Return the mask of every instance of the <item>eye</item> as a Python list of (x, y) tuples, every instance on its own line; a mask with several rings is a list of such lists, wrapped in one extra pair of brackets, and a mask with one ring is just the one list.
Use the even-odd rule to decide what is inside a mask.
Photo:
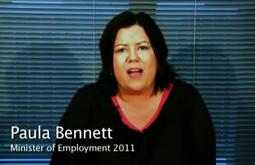
[(148, 50), (149, 48), (149, 46), (139, 46), (139, 49), (142, 50)]
[(127, 50), (124, 48), (119, 48), (115, 50), (115, 53), (119, 54), (122, 53), (123, 53)]

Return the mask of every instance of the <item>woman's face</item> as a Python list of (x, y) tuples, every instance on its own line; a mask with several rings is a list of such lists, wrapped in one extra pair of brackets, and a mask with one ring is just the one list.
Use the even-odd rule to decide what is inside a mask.
[(152, 91), (154, 87), (155, 78), (157, 67), (157, 63), (154, 51), (147, 35), (142, 27), (138, 25), (133, 25), (127, 28), (121, 28), (118, 32), (114, 43), (113, 60), (113, 64), (114, 74), (118, 84), (119, 89), (134, 93), (135, 92), (142, 92), (148, 90)]

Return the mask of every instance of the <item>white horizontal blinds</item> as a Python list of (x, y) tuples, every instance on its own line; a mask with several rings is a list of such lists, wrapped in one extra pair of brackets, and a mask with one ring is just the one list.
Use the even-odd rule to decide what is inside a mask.
[[(255, 98), (254, 87), (255, 76), (254, 59), (255, 46), (254, 11), (255, 2), (251, 0), (241, 1), (196, 1), (192, 0), (182, 1), (161, 0), (149, 1), (119, 1), (115, 0), (109, 1), (85, 1), (71, 0), (67, 1), (61, 0), (48, 1), (28, 0), (18, 0), (14, 1), (0, 1), (0, 8), (0, 131), (0, 163), (10, 161), (23, 162), (19, 158), (23, 158), (24, 165), (34, 161), (47, 162), (50, 157), (50, 153), (10, 153), (9, 145), (14, 142), (10, 140), (10, 126), (14, 124), (28, 128), (35, 128), (39, 123), (43, 127), (53, 129), (59, 120), (76, 89), (81, 86), (95, 81), (99, 72), (101, 63), (99, 57), (98, 42), (105, 24), (115, 15), (128, 7), (135, 11), (145, 11), (154, 17), (162, 30), (168, 45), (170, 52), (169, 62), (174, 65), (181, 78), (197, 86), (202, 94), (205, 100), (213, 119), (217, 135), (217, 163), (222, 164), (251, 164), (255, 162), (254, 121)], [(26, 141), (23, 143), (41, 143), (47, 145), (54, 141)]]
[(248, 164), (254, 164), (255, 160), (255, 71), (255, 1), (251, 0), (238, 0), (234, 1), (228, 0), (223, 1), (199, 0), (197, 4), (196, 21), (196, 46), (195, 53), (196, 57), (195, 70), (195, 83), (199, 88), (205, 99), (212, 114), (217, 132), (217, 156), (220, 158), (218, 162), (225, 162), (243, 165)]
[(160, 26), (164, 34), (170, 49), (170, 61), (175, 67), (181, 78), (184, 79), (198, 87), (208, 107), (216, 129), (217, 141), (217, 164), (253, 164), (255, 161), (255, 119), (254, 121), (255, 113), (255, 66), (255, 41), (255, 28), (255, 2), (247, 0), (245, 1), (201, 1), (194, 1), (190, 0), (185, 2), (171, 1), (157, 1), (156, 14), (156, 19)]
[(10, 140), (10, 129), (13, 124), (27, 129), (35, 129), (39, 124), (43, 128), (49, 129), (53, 132), (75, 91), (80, 87), (84, 85), (95, 81), (101, 68), (98, 49), (98, 40), (107, 21), (121, 11), (128, 8), (127, 2), (114, 0), (110, 1), (102, 1), (56, 0), (52, 1), (48, 0), (17, 0), (15, 1), (0, 1), (0, 118), (0, 163), (17, 162), (22, 162), (26, 164), (30, 162), (48, 162), (51, 154), (47, 152), (10, 152), (10, 144), (30, 144), (51, 145), (54, 141), (54, 137), (49, 140)]
[(156, 0), (149, 0), (151, 1), (145, 0), (130, 0), (129, 3), (129, 9), (133, 11), (134, 12), (144, 12), (148, 14), (152, 17), (154, 18), (155, 14)]
[(188, 82), (192, 83), (193, 78), (194, 78), (193, 74), (194, 64), (193, 66), (194, 60), (193, 62), (194, 56), (193, 52), (194, 36), (194, 9), (195, 5), (193, 0), (183, 2), (175, 1), (160, 1), (158, 0), (156, 8), (156, 16), (155, 18), (161, 29), (168, 46), (169, 52), (169, 63), (173, 64), (174, 68), (180, 77), (182, 79)]

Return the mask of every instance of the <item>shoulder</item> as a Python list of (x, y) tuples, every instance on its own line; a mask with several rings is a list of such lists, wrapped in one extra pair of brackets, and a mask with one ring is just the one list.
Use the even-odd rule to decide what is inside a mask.
[(73, 107), (77, 109), (77, 107), (80, 107), (86, 105), (83, 103), (86, 103), (93, 98), (94, 98), (93, 96), (95, 93), (95, 84), (87, 84), (89, 85), (85, 85), (77, 90), (70, 101), (68, 109), (69, 108), (73, 108)]
[(87, 98), (88, 100), (97, 98), (103, 95), (104, 96), (108, 96), (108, 93), (104, 90), (103, 89), (98, 83), (93, 83), (85, 85), (77, 90), (74, 96), (74, 98), (78, 98), (82, 97), (83, 98)]
[(200, 113), (202, 110), (202, 114), (203, 113), (207, 111), (207, 108), (202, 96), (199, 92), (197, 88), (196, 88), (191, 84), (185, 82), (181, 80), (175, 80), (172, 92), (172, 96), (173, 102), (177, 104), (180, 109), (184, 111), (181, 111), (181, 112), (186, 114), (186, 113), (190, 114), (191, 113)]
[(95, 83), (91, 83), (93, 84), (88, 84), (78, 89), (72, 98), (69, 104), (67, 111), (70, 110), (77, 112), (85, 112), (85, 110), (90, 109), (88, 108), (92, 106), (90, 105), (97, 101), (98, 90)]
[(95, 92), (96, 88), (96, 84), (94, 83), (90, 84), (85, 85), (77, 90), (74, 96), (86, 96), (93, 95)]
[(178, 102), (180, 113), (180, 120), (182, 119), (184, 131), (185, 133), (185, 137), (187, 141), (187, 146), (191, 152), (188, 153), (191, 159), (191, 162), (201, 164), (215, 164), (215, 134), (212, 120), (210, 114), (204, 101), (196, 88), (192, 85), (184, 82), (180, 80), (176, 80), (174, 84), (175, 90), (176, 90), (175, 94), (179, 97), (176, 99)]
[(91, 104), (93, 101), (94, 103), (96, 97), (94, 97), (96, 92), (95, 84), (94, 83), (92, 84), (84, 85), (83, 87), (79, 88), (73, 96), (69, 103), (69, 104), (65, 112), (64, 113), (60, 122), (60, 125), (68, 127), (75, 126), (75, 127), (87, 121), (87, 118)]
[(177, 80), (174, 80), (173, 87), (173, 92), (177, 95), (183, 97), (191, 97), (195, 95), (196, 96), (200, 95), (198, 91), (193, 85), (183, 81), (179, 79), (175, 79)]

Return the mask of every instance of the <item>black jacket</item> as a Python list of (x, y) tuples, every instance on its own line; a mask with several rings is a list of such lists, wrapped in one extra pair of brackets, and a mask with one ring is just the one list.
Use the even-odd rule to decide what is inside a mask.
[[(107, 95), (96, 83), (84, 87), (78, 90), (71, 102), (60, 123), (65, 129), (93, 129), (111, 128), (113, 139), (60, 139), (56, 140), (56, 148), (51, 160), (51, 165), (76, 165), (81, 164), (138, 165), (155, 165), (159, 164), (180, 165), (214, 165), (216, 160), (215, 152), (216, 148), (214, 130), (212, 122), (206, 107), (198, 91), (190, 85), (178, 80), (174, 82), (173, 88), (166, 101), (157, 119), (142, 133), (131, 129), (122, 123), (119, 113), (111, 100), (111, 96)], [(61, 144), (65, 146), (110, 146), (110, 151), (90, 151), (86, 153), (82, 151), (72, 153), (68, 152), (58, 151), (57, 146)]]

